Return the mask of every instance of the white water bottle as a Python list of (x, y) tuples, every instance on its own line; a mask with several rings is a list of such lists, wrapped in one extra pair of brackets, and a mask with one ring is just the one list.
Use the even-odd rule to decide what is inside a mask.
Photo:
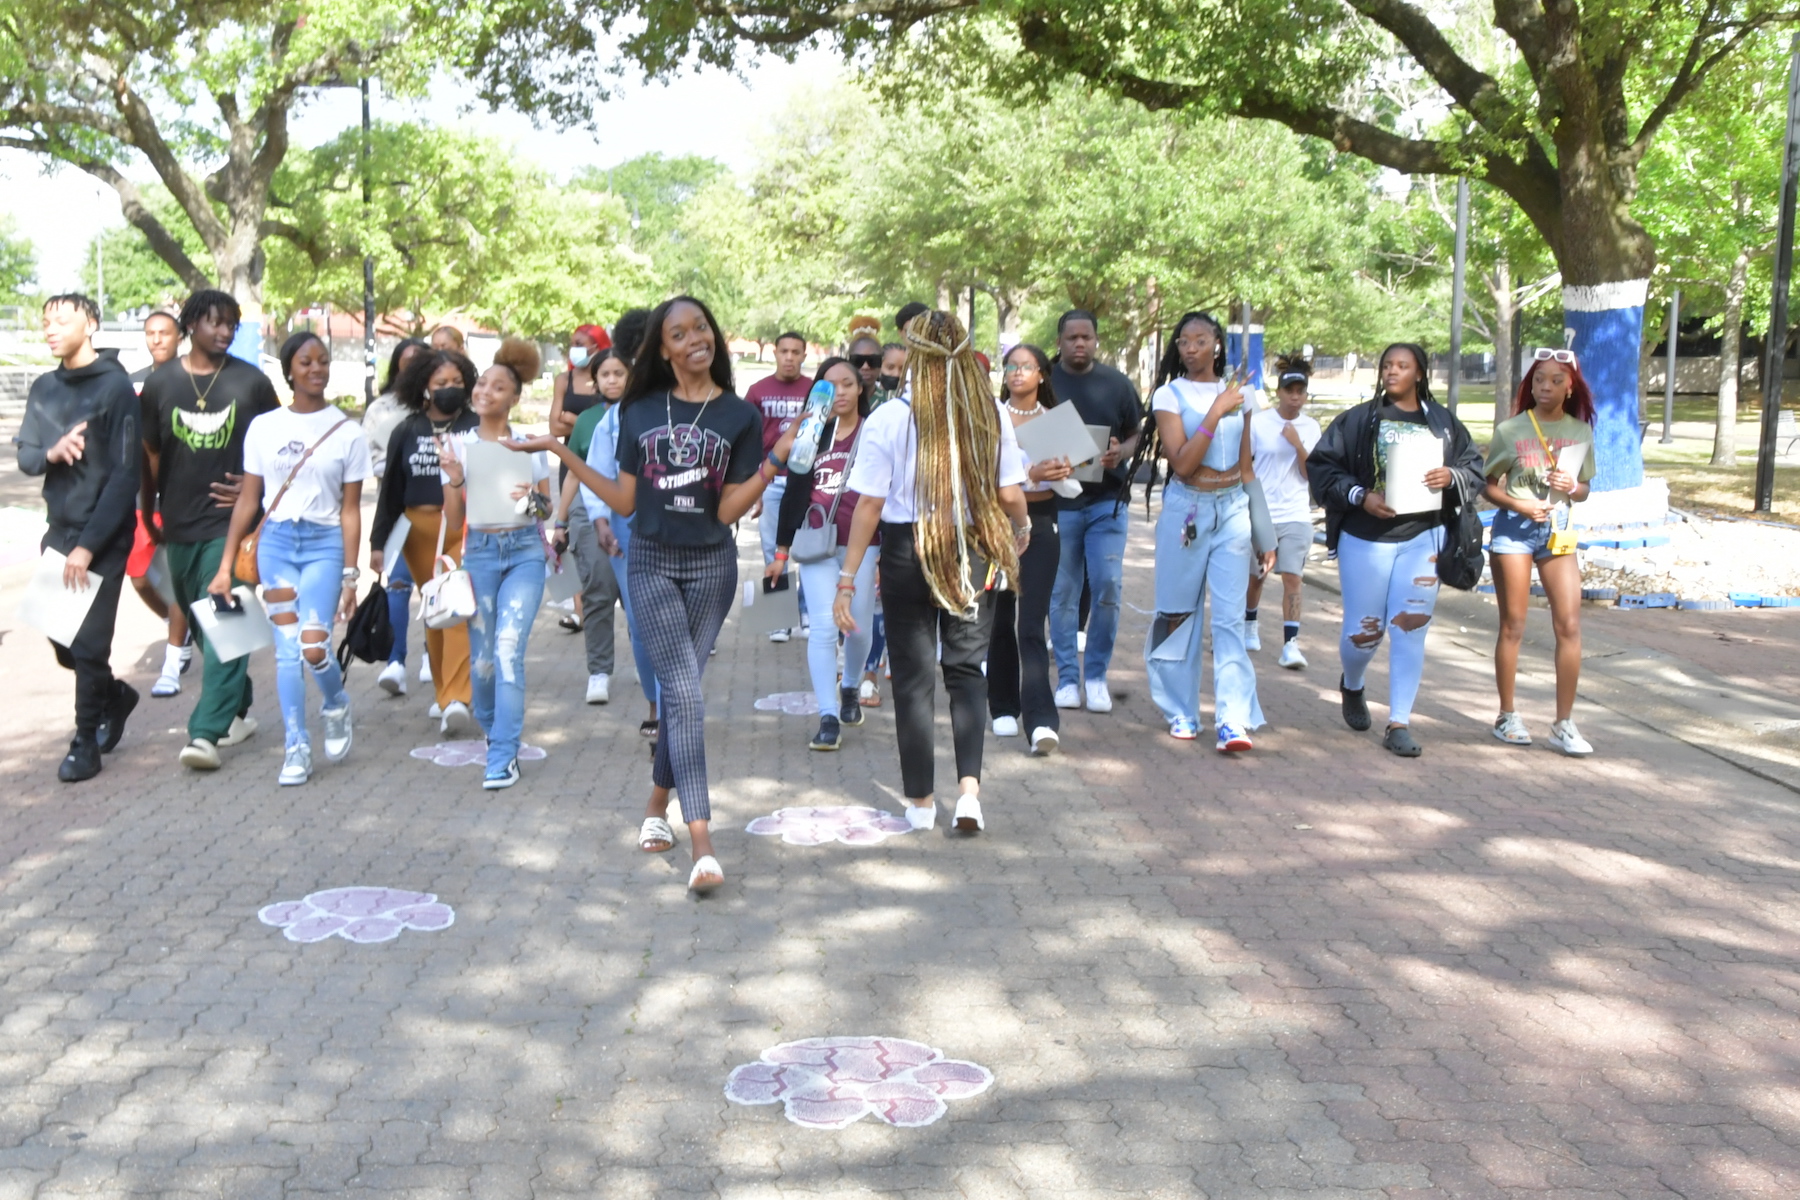
[(809, 473), (812, 468), (826, 417), (835, 400), (835, 384), (822, 380), (814, 384), (807, 399), (788, 461), (788, 466), (791, 471), (801, 474)]

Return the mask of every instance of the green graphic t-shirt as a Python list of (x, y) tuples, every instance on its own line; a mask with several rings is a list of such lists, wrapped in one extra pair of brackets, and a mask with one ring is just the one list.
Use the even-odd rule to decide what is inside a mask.
[(1528, 412), (1523, 412), (1496, 425), (1488, 450), (1484, 474), (1488, 479), (1497, 479), (1504, 475), (1507, 495), (1515, 499), (1548, 500), (1549, 490), (1545, 477), (1552, 464), (1544, 454), (1546, 441), (1552, 453), (1560, 455), (1564, 447), (1575, 445), (1586, 446), (1576, 476), (1578, 483), (1591, 480), (1596, 470), (1593, 452), (1593, 429), (1587, 424), (1567, 414), (1553, 421), (1538, 420), (1543, 436), (1541, 440)]
[(158, 487), (164, 536), (170, 542), (193, 544), (226, 536), (232, 509), (216, 505), (209, 486), (243, 472), (242, 446), (246, 429), (254, 417), (281, 406), (271, 383), (261, 370), (231, 356), (217, 373), (190, 375), (182, 355), (152, 372), (141, 390), (141, 425), (146, 446), (159, 457)]

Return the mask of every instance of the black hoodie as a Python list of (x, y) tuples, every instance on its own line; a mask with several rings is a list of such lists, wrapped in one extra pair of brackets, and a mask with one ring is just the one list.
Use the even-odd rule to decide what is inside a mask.
[[(140, 460), (137, 395), (114, 349), (102, 349), (95, 360), (82, 368), (59, 367), (32, 382), (19, 434), (15, 439), (19, 466), (26, 474), (45, 477), (43, 488), (49, 527), (43, 544), (65, 554), (80, 546), (91, 552), (93, 569), (103, 576), (121, 571), (133, 543)], [(73, 463), (51, 463), (46, 453), (78, 423), (86, 421), (84, 454)]]

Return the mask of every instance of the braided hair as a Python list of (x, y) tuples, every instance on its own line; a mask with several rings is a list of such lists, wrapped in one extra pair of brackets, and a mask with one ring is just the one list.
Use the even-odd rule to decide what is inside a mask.
[(1018, 563), (1010, 523), (999, 503), (994, 468), (1001, 442), (1000, 416), (986, 379), (972, 353), (968, 332), (953, 314), (929, 310), (911, 320), (905, 328), (912, 416), (916, 426), (915, 527), (919, 560), (936, 605), (951, 613), (963, 613), (979, 600), (986, 580), (973, 578), (974, 554), (1016, 578)]
[[(1214, 372), (1222, 376), (1226, 365), (1226, 337), (1220, 322), (1208, 312), (1192, 310), (1181, 315), (1174, 324), (1157, 367), (1152, 392), (1173, 380), (1184, 376), (1186, 369), (1182, 361), (1178, 344), (1184, 329), (1191, 324), (1200, 323), (1210, 326), (1216, 338)], [(1127, 477), (1127, 485), (1121, 496), (1121, 504), (1129, 504), (1130, 484), (1145, 463), (1151, 467), (1145, 489), (1146, 520), (1149, 515), (1150, 503), (1158, 478), (1161, 449), (1160, 436), (1154, 410), (1145, 413), (1137, 450), (1130, 462)]]
[(1418, 373), (1415, 394), (1421, 406), (1434, 401), (1429, 385), (1429, 355), (1422, 345), (1415, 343), (1392, 343), (1383, 350), (1377, 361), (1377, 375), (1375, 399), (1377, 409), (1392, 402), (1380, 380), (1380, 366), (1391, 352), (1402, 349), (1414, 357)]

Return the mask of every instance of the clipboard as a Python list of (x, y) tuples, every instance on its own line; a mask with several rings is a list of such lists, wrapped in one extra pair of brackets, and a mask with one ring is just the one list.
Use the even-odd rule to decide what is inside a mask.
[(1086, 425), (1085, 429), (1097, 448), (1093, 457), (1078, 464), (1070, 477), (1077, 482), (1097, 483), (1105, 480), (1105, 469), (1099, 461), (1099, 456), (1109, 444), (1112, 436), (1111, 426), (1102, 425)]
[(232, 661), (274, 644), (273, 628), (253, 589), (247, 585), (239, 585), (231, 592), (239, 601), (243, 610), (242, 614), (222, 615), (214, 611), (211, 595), (203, 595), (190, 605), (189, 611), (215, 657), (222, 662)]
[(1397, 439), (1388, 445), (1385, 472), (1385, 499), (1388, 506), (1398, 515), (1430, 513), (1442, 509), (1443, 495), (1429, 488), (1424, 482), (1425, 476), (1431, 469), (1444, 466), (1442, 442), (1435, 436), (1411, 436)]
[[(1580, 470), (1586, 460), (1588, 445), (1584, 443), (1572, 443), (1560, 447), (1556, 453), (1556, 468), (1578, 480)], [(1562, 504), (1570, 499), (1568, 494), (1551, 490), (1548, 499), (1551, 504)]]
[(403, 514), (396, 521), (383, 549), (383, 563), (384, 571), (390, 582), (397, 564), (404, 562), (403, 550), (412, 528), (410, 519)]
[(545, 566), (546, 577), (543, 598), (545, 602), (556, 603), (571, 600), (582, 592), (584, 585), (572, 552), (565, 552), (560, 559), (546, 555)]
[(73, 590), (65, 587), (62, 576), (68, 559), (61, 553), (46, 547), (27, 585), (18, 610), (19, 620), (66, 648), (75, 640), (98, 593), (103, 577), (92, 571), (88, 572), (89, 585), (85, 590)]
[(519, 524), (518, 503), (513, 494), (520, 484), (533, 485), (533, 455), (512, 450), (498, 443), (476, 439), (465, 443), (463, 451), (467, 525), (474, 527), (505, 527)]
[(743, 581), (740, 586), (741, 602), (740, 627), (745, 633), (765, 635), (778, 629), (791, 629), (800, 625), (798, 574), (790, 570), (779, 577), (771, 584), (760, 575)]

